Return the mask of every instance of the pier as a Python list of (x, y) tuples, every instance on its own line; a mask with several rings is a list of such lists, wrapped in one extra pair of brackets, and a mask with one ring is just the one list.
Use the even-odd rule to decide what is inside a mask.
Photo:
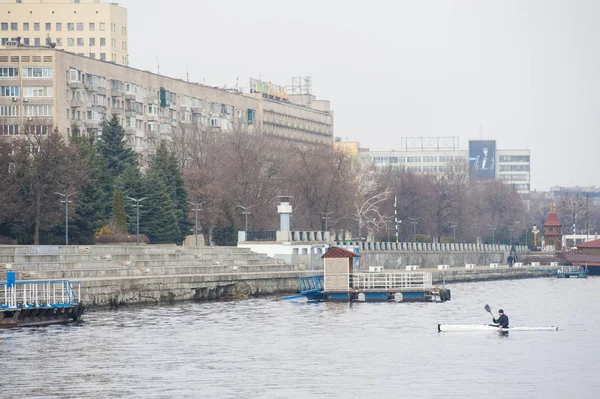
[(0, 301), (0, 328), (24, 326), (36, 326), (50, 324), (65, 323), (79, 320), (83, 312), (83, 305), (78, 299), (80, 295), (80, 285), (66, 280), (24, 281), (16, 281), (14, 270), (6, 273), (7, 278), (5, 282), (0, 282), (0, 290), (3, 294), (3, 301)]

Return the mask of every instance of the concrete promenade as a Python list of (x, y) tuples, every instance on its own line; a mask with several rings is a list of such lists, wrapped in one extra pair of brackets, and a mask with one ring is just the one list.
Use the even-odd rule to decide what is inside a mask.
[[(131, 304), (155, 304), (163, 302), (194, 300), (204, 300), (290, 293), (298, 292), (297, 277), (323, 273), (321, 269), (309, 270), (306, 266), (289, 264), (243, 248), (229, 247), (188, 247), (155, 245), (141, 246), (98, 245), (88, 246), (0, 246), (0, 279), (4, 279), (4, 270), (15, 270), (18, 280), (44, 280), (67, 279), (81, 283), (81, 298), (88, 308), (101, 307), (115, 307)], [(420, 271), (432, 272), (435, 284), (469, 281), (494, 280), (498, 279), (544, 277), (550, 274), (526, 268), (493, 268), (480, 266), (473, 269), (465, 269), (464, 265), (451, 267), (442, 271), (432, 268), (421, 268)]]

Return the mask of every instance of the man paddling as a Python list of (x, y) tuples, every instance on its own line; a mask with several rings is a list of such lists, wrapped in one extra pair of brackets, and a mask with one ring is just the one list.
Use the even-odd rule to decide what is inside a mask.
[(500, 309), (498, 312), (499, 315), (498, 319), (497, 319), (493, 317), (493, 323), (499, 324), (498, 325), (498, 327), (505, 328), (509, 328), (509, 320), (508, 316), (504, 314), (503, 309)]

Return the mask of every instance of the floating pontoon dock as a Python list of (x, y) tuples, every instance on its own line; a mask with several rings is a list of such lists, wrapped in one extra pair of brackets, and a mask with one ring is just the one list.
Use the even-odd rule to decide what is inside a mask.
[(6, 281), (0, 283), (0, 328), (27, 326), (36, 326), (52, 324), (66, 323), (79, 320), (83, 312), (83, 304), (79, 301), (80, 293), (80, 285), (66, 280), (20, 281), (15, 281), (15, 271), (8, 271)]

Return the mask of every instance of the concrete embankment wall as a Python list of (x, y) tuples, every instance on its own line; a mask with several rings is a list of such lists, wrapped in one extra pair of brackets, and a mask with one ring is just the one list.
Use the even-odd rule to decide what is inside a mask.
[(315, 274), (301, 265), (294, 265), (240, 248), (230, 247), (204, 247), (192, 248), (154, 245), (142, 246), (0, 246), (0, 269), (15, 270), (18, 280), (68, 279), (81, 284), (81, 299), (88, 308), (174, 301), (215, 299), (225, 297), (240, 297), (295, 292), (298, 288), (298, 277)]
[(509, 254), (504, 252), (489, 252), (485, 253), (469, 252), (388, 252), (366, 251), (361, 253), (360, 263), (362, 270), (371, 266), (382, 266), (387, 269), (404, 269), (408, 265), (418, 265), (422, 267), (437, 267), (438, 265), (465, 266), (465, 264), (486, 265), (493, 263), (506, 264), (506, 260)]
[(422, 269), (422, 271), (432, 272), (432, 277), (433, 283), (439, 285), (444, 283), (449, 284), (463, 282), (470, 282), (494, 280), (519, 279), (530, 278), (556, 277), (555, 273), (556, 267), (548, 268), (544, 270), (533, 269), (529, 267), (517, 268), (512, 268), (504, 267), (492, 269), (488, 267), (482, 266), (475, 269), (456, 268), (452, 268), (444, 270)]

